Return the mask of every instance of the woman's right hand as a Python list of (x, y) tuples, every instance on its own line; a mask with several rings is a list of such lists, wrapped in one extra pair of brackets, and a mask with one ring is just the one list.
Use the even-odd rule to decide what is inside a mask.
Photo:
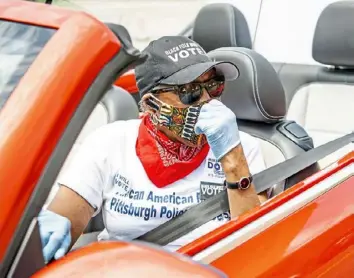
[(49, 210), (42, 210), (38, 216), (38, 220), (43, 250), (43, 255), (46, 263), (48, 263), (52, 258), (57, 259), (65, 255), (69, 248), (71, 243), (71, 233), (70, 231), (71, 227), (71, 223), (68, 218), (64, 217)]

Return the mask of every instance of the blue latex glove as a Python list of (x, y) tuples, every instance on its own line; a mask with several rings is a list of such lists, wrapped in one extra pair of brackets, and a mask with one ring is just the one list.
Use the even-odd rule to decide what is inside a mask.
[(39, 215), (38, 218), (39, 227), (43, 250), (42, 249), (45, 261), (47, 264), (54, 256), (54, 259), (58, 259), (63, 256), (67, 252), (71, 242), (71, 235), (70, 231), (71, 227), (71, 222), (66, 218), (51, 211), (47, 210), (42, 210)]
[(219, 160), (226, 154), (231, 150), (240, 144), (240, 137), (235, 114), (227, 107), (219, 101), (214, 99), (209, 102), (203, 105), (200, 112), (195, 129), (196, 134), (205, 134), (210, 147), (217, 160)]

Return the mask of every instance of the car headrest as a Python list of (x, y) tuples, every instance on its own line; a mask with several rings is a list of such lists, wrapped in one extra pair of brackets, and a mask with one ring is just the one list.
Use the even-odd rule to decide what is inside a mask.
[(246, 48), (226, 47), (228, 48), (222, 48), (209, 52), (208, 56), (217, 61), (221, 60), (233, 63), (239, 68), (240, 76), (236, 80), (225, 83), (225, 89), (220, 100), (235, 113), (238, 119), (269, 123), (277, 122), (283, 119), (286, 113), (286, 99), (284, 89), (278, 76), (271, 64), (261, 55), (254, 51)]
[(113, 85), (107, 92), (103, 97), (101, 101), (107, 110), (109, 119), (107, 121), (112, 122), (119, 120), (123, 120), (138, 119), (139, 117), (139, 113), (138, 106), (132, 95), (131, 95), (125, 90), (119, 87)]
[(354, 1), (340, 1), (328, 5), (322, 12), (317, 22), (314, 35), (312, 50), (312, 55), (315, 60), (323, 64), (341, 67), (354, 67)]
[(225, 3), (217, 3), (204, 6), (199, 12), (195, 20), (193, 30), (192, 39), (200, 44), (204, 48), (206, 52), (222, 47), (241, 47), (252, 48), (251, 36), (247, 22), (242, 12), (232, 5)]

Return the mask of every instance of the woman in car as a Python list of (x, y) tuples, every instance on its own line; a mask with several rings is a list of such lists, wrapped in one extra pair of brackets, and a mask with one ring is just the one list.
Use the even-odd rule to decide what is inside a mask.
[(260, 200), (251, 181), (251, 173), (260, 172), (265, 168), (263, 158), (256, 139), (238, 131), (235, 114), (218, 100), (222, 93), (225, 81), (237, 78), (239, 73), (236, 66), (227, 62), (215, 62), (210, 60), (203, 49), (195, 42), (183, 36), (169, 36), (154, 41), (143, 51), (147, 56), (147, 60), (135, 69), (137, 84), (141, 97), (141, 107), (146, 114), (142, 119), (114, 122), (98, 129), (85, 140), (67, 170), (59, 179), (60, 189), (46, 210), (42, 210), (38, 218), (45, 260), (57, 259), (64, 255), (72, 244), (76, 241), (92, 217), (102, 211), (105, 228), (99, 236), (98, 240), (131, 240), (151, 230), (221, 190), (227, 189), (231, 213), (225, 213), (166, 246), (169, 250), (174, 250), (223, 224), (230, 219), (239, 215), (260, 204)]

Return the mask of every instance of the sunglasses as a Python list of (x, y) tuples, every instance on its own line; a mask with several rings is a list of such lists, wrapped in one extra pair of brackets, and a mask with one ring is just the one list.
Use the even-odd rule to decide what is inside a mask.
[(225, 80), (224, 76), (216, 76), (211, 79), (205, 82), (201, 83), (191, 83), (183, 85), (169, 86), (158, 86), (152, 89), (151, 93), (157, 94), (169, 92), (173, 92), (178, 95), (181, 102), (186, 105), (190, 105), (196, 102), (201, 98), (203, 93), (203, 89), (205, 89), (211, 98), (215, 98), (220, 97), (224, 89)]

